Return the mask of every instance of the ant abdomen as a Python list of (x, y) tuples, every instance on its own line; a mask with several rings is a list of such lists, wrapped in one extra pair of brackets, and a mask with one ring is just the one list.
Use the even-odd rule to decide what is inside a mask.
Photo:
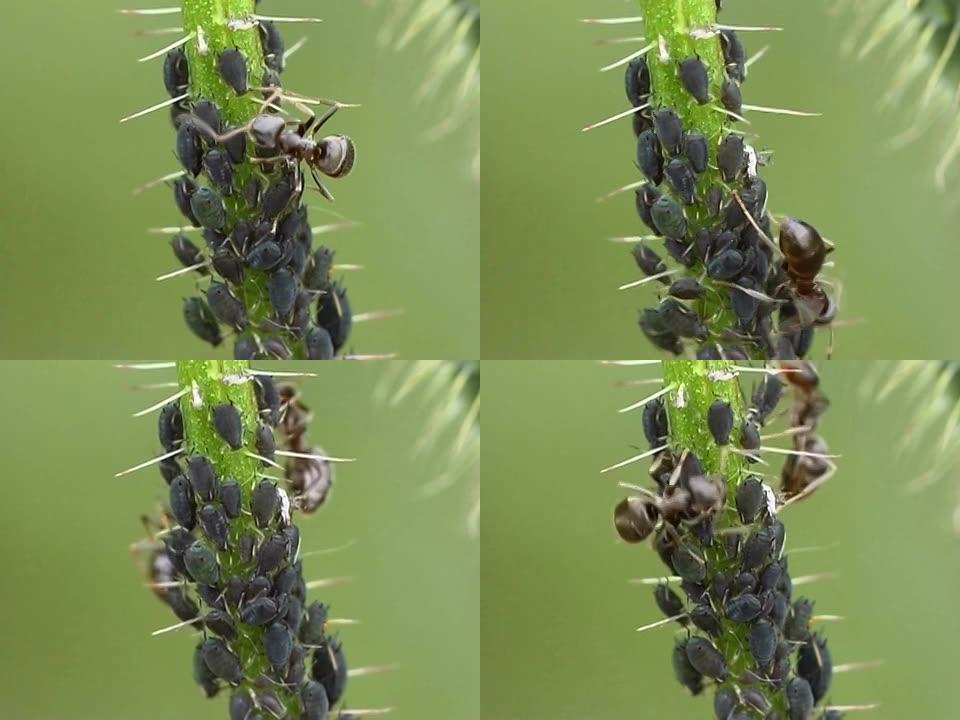
[(821, 270), (827, 254), (832, 250), (816, 229), (807, 223), (791, 218), (784, 218), (780, 225), (779, 244), (785, 259), (785, 270), (793, 282), (803, 291), (811, 289), (816, 277)]

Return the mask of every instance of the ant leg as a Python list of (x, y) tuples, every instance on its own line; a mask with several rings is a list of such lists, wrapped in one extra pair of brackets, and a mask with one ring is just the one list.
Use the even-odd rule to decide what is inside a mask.
[(320, 178), (318, 171), (311, 166), (310, 168), (313, 179), (316, 184), (318, 189), (323, 196), (330, 201), (333, 202), (334, 198), (327, 188), (325, 187)]
[(315, 135), (325, 123), (333, 117), (341, 106), (338, 104), (332, 106), (320, 116), (313, 128), (312, 134)]

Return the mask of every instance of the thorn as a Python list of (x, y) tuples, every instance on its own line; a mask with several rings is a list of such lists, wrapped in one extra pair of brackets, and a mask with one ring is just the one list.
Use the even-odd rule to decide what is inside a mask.
[(183, 447), (178, 449), (164, 454), (115, 474), (114, 477), (120, 477), (161, 462), (166, 459), (173, 457), (184, 452)]
[(348, 670), (347, 677), (359, 677), (386, 672), (391, 672), (398, 669), (398, 665), (390, 664), (392, 665), (369, 666), (356, 668)]
[(801, 117), (821, 117), (823, 113), (799, 111), (788, 109), (754, 105), (743, 103), (741, 109), (758, 112), (774, 114), (780, 114)]
[(160, 389), (165, 389), (179, 387), (179, 383), (175, 382), (165, 382), (163, 383), (154, 383), (131, 386), (130, 389), (134, 391), (144, 391)]
[(308, 39), (306, 36), (301, 38), (284, 52), (283, 57), (284, 62), (285, 62), (303, 47), (307, 43)]
[(336, 577), (320, 579), (307, 582), (306, 586), (307, 590), (327, 587), (352, 582), (353, 578), (348, 576), (342, 576), (340, 577)]
[(827, 454), (796, 450), (791, 449), (779, 448), (761, 446), (760, 451), (763, 452), (770, 452), (778, 454), (802, 456), (803, 457), (811, 457), (823, 459), (834, 459), (843, 457), (837, 454)]
[(766, 55), (769, 50), (770, 46), (768, 45), (763, 47), (746, 60), (745, 64), (745, 68), (749, 69), (752, 65), (761, 59)]
[(318, 377), (319, 375), (315, 373), (300, 372), (274, 371), (259, 370), (253, 369), (249, 369), (244, 372), (249, 375), (257, 376), (280, 377)]
[(150, 107), (127, 116), (121, 119), (119, 123), (124, 123), (129, 121), (146, 115), (153, 112), (175, 104), (189, 97), (187, 93), (181, 95), (162, 102)]
[(641, 181), (636, 181), (620, 187), (596, 198), (596, 202), (603, 202), (612, 198), (618, 195), (643, 186), (646, 182), (646, 180)]
[(650, 107), (649, 102), (640, 106), (638, 106), (609, 117), (585, 127), (581, 129), (581, 132), (587, 132), (613, 122), (617, 120), (634, 114)]
[(162, 227), (151, 227), (147, 228), (147, 232), (151, 234), (155, 234), (172, 235), (191, 232), (199, 232), (203, 229), (190, 226), (164, 226)]
[(389, 360), (396, 359), (399, 355), (396, 353), (387, 353), (383, 354), (353, 354), (343, 355), (340, 359), (355, 361), (370, 361)]
[(151, 635), (156, 636), (169, 632), (177, 630), (192, 624), (202, 619), (202, 616), (198, 616), (190, 620), (187, 620), (152, 632)]
[(584, 18), (579, 21), (586, 24), (615, 25), (637, 23), (644, 21), (642, 16), (626, 16), (624, 17), (598, 18)]
[(677, 386), (671, 384), (652, 394), (626, 407), (620, 409), (618, 412), (623, 413), (631, 411), (643, 406), (650, 401), (654, 400), (672, 391)]
[(687, 617), (687, 613), (681, 613), (681, 614), (670, 617), (636, 628), (636, 632), (642, 632), (669, 624), (673, 622)]
[(631, 584), (648, 585), (657, 585), (663, 583), (678, 583), (682, 581), (682, 578), (678, 576), (665, 576), (661, 577), (641, 578), (632, 578), (627, 581)]
[(172, 395), (145, 409), (134, 414), (133, 417), (141, 417), (157, 410), (168, 404), (177, 400), (182, 397), (189, 391), (185, 388)]
[(638, 366), (646, 366), (655, 364), (659, 364), (663, 361), (657, 360), (604, 360), (599, 362), (603, 365), (624, 366), (629, 366), (633, 367)]
[(600, 67), (600, 72), (607, 72), (627, 64), (633, 60), (645, 54), (657, 46), (657, 43), (651, 42), (644, 46), (639, 50), (615, 61), (601, 68)]
[(115, 368), (122, 369), (146, 370), (161, 369), (171, 369), (176, 367), (176, 362), (161, 362), (159, 363), (120, 364), (114, 365)]
[(267, 21), (281, 23), (320, 23), (324, 20), (314, 17), (295, 17), (273, 16), (268, 16), (256, 14), (252, 17), (258, 21)]
[(644, 236), (620, 236), (609, 238), (607, 239), (611, 242), (618, 243), (634, 244), (638, 242), (648, 241), (654, 241), (660, 239), (658, 236), (650, 235)]
[(278, 455), (297, 458), (312, 459), (330, 462), (356, 462), (356, 458), (342, 458), (319, 455), (281, 450), (276, 450), (274, 454)]
[(151, 188), (169, 181), (175, 180), (187, 174), (185, 171), (180, 171), (173, 173), (171, 173), (155, 180), (153, 180), (133, 190), (133, 195), (138, 195)]
[(658, 280), (664, 277), (672, 275), (681, 271), (678, 269), (666, 271), (635, 281), (619, 286), (617, 290), (625, 290), (641, 286), (650, 282)]
[(830, 580), (835, 578), (837, 574), (833, 572), (828, 572), (826, 573), (822, 573), (796, 577), (791, 583), (795, 586), (800, 586), (824, 580)]
[(244, 451), (245, 455), (272, 466), (279, 469), (284, 470), (283, 466), (270, 459), (249, 451)]
[(128, 9), (117, 9), (118, 14), (144, 16), (152, 16), (178, 14), (181, 12), (180, 7), (169, 7), (165, 8)]
[(613, 470), (621, 468), (649, 457), (669, 448), (669, 445), (663, 445), (641, 454), (634, 456), (614, 465), (608, 467), (601, 470), (601, 473), (606, 473)]
[(851, 672), (876, 668), (883, 665), (883, 661), (877, 660), (873, 661), (868, 661), (835, 665), (832, 668), (834, 673), (838, 673)]
[(345, 626), (357, 625), (361, 622), (357, 619), (343, 618), (331, 618), (326, 621), (326, 625)]
[(183, 27), (169, 27), (163, 28), (146, 30), (142, 29), (134, 32), (134, 36), (154, 36), (174, 34), (181, 34), (185, 31)]
[(823, 710), (833, 710), (842, 713), (858, 711), (868, 711), (877, 709), (881, 706), (878, 702), (873, 704), (855, 705), (833, 705), (825, 706)]
[[(395, 309), (391, 310), (385, 310), (373, 311), (357, 314), (352, 317), (353, 322), (365, 322), (382, 319), (385, 319), (403, 315), (404, 311), (401, 309)], [(348, 265), (346, 269), (350, 269)], [(359, 266), (357, 269), (361, 269)]]
[(183, 275), (207, 266), (209, 264), (205, 261), (176, 270), (156, 277), (155, 280), (162, 281)]
[(713, 26), (721, 30), (730, 30), (738, 32), (770, 31), (774, 31), (778, 32), (783, 31), (784, 27), (770, 26), (747, 26), (735, 25), (717, 24)]
[(196, 32), (191, 32), (182, 38), (159, 50), (146, 56), (139, 58), (137, 62), (145, 62), (156, 58), (166, 54), (168, 52), (187, 43), (196, 36)]

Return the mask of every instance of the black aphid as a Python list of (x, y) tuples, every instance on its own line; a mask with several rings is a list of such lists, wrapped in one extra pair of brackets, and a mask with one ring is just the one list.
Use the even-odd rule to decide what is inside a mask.
[(265, 632), (263, 638), (264, 651), (271, 668), (276, 672), (283, 670), (288, 664), (293, 647), (293, 639), (285, 623), (277, 622), (270, 625)]
[(736, 507), (744, 523), (752, 523), (765, 503), (765, 494), (762, 484), (756, 476), (748, 476), (741, 481), (737, 489), (736, 498)]
[(690, 640), (684, 639), (677, 642), (672, 652), (672, 663), (675, 676), (680, 683), (693, 695), (699, 695), (703, 689), (703, 675), (691, 662), (687, 654), (687, 650)]
[[(661, 612), (667, 617), (675, 617), (684, 613), (684, 604), (680, 597), (665, 583), (659, 583), (654, 590), (654, 597), (657, 605)], [(680, 623), (686, 624), (686, 620), (681, 617)]]
[(160, 442), (164, 449), (169, 452), (180, 446), (183, 440), (183, 419), (178, 402), (172, 402), (164, 406), (161, 410), (158, 420), (158, 434)]
[(228, 539), (228, 532), (227, 519), (224, 510), (219, 504), (211, 503), (207, 503), (200, 510), (198, 516), (199, 523), (205, 534), (216, 546), (222, 550), (227, 549)]
[(656, 308), (645, 308), (640, 311), (638, 324), (646, 337), (657, 347), (678, 356), (683, 353), (683, 346), (678, 336), (669, 330), (664, 323), (663, 319)]
[(654, 127), (664, 149), (672, 155), (677, 155), (680, 151), (683, 134), (682, 124), (676, 112), (670, 108), (662, 108), (653, 113)]
[(705, 602), (701, 602), (694, 607), (690, 614), (690, 618), (696, 627), (709, 634), (715, 636), (719, 636), (721, 632), (722, 628), (719, 617), (709, 604)]
[(733, 413), (729, 403), (722, 400), (715, 400), (708, 409), (707, 418), (708, 427), (716, 443), (723, 446), (729, 444), (734, 421)]
[(311, 670), (311, 674), (314, 680), (323, 685), (331, 704), (336, 704), (342, 696), (346, 686), (348, 675), (347, 661), (343, 652), (341, 643), (335, 638), (326, 638), (315, 651)]
[(265, 61), (268, 67), (277, 72), (282, 72), (284, 65), (284, 59), (285, 46), (281, 35), (272, 21), (265, 20), (261, 20), (259, 24), (261, 43)]
[(201, 541), (197, 540), (184, 552), (184, 562), (189, 575), (198, 583), (213, 585), (219, 580), (219, 565), (215, 553)]
[(667, 297), (659, 304), (659, 311), (664, 323), (669, 330), (678, 336), (684, 338), (694, 338), (702, 341), (708, 337), (708, 330), (699, 316), (685, 305), (672, 297)]
[(670, 185), (681, 199), (683, 203), (689, 205), (695, 201), (696, 181), (691, 163), (686, 160), (679, 158), (674, 158), (667, 163), (665, 170), (665, 174)]
[(641, 56), (630, 61), (625, 71), (625, 93), (632, 106), (637, 107), (646, 103), (650, 92), (650, 74), (645, 58)]
[(254, 518), (258, 527), (263, 528), (270, 524), (276, 516), (279, 509), (279, 500), (277, 486), (268, 479), (262, 479), (251, 492), (250, 507)]
[(303, 720), (325, 720), (329, 712), (330, 704), (325, 688), (319, 683), (311, 680), (302, 686), (300, 693)]
[(241, 610), (240, 614), (240, 618), (243, 623), (256, 626), (262, 626), (271, 622), (276, 618), (278, 613), (276, 603), (271, 597), (260, 596), (248, 601)]
[(736, 691), (729, 687), (721, 687), (717, 689), (714, 698), (714, 711), (716, 720), (728, 720), (739, 703)]
[(745, 264), (744, 256), (738, 249), (730, 248), (719, 253), (710, 260), (707, 266), (707, 272), (710, 277), (719, 280), (731, 280), (738, 276), (743, 269)]
[(765, 667), (773, 660), (778, 641), (778, 631), (776, 626), (768, 620), (760, 619), (752, 624), (748, 632), (748, 641), (751, 653), (758, 666)]
[(316, 324), (329, 332), (334, 345), (335, 351), (339, 351), (347, 342), (352, 326), (352, 312), (346, 290), (337, 283), (333, 283), (329, 291), (319, 297), (317, 304)]
[(304, 346), (308, 360), (329, 360), (333, 358), (335, 353), (334, 345), (329, 331), (324, 328), (316, 327), (311, 327), (306, 332), (304, 338)]
[(693, 667), (704, 676), (714, 679), (723, 679), (727, 674), (724, 656), (719, 651), (708, 639), (693, 636), (687, 643), (685, 650), (688, 659)]
[(819, 702), (828, 692), (832, 678), (832, 659), (825, 638), (815, 633), (805, 644), (800, 647), (797, 663), (797, 674), (803, 678), (809, 683), (815, 702)]
[(282, 533), (275, 533), (264, 540), (261, 544), (257, 555), (258, 565), (258, 573), (263, 574), (272, 572), (278, 568), (287, 558), (289, 551), (289, 539)]
[(235, 480), (226, 480), (221, 484), (220, 491), (220, 501), (228, 518), (233, 519), (239, 517), (241, 512), (242, 494), (239, 483)]
[(809, 685), (802, 677), (795, 677), (787, 683), (786, 692), (787, 703), (790, 720), (810, 720), (815, 702), (813, 694)]
[(196, 505), (193, 493), (186, 477), (181, 475), (174, 478), (169, 487), (169, 499), (171, 511), (174, 517), (181, 526), (188, 530), (192, 530), (196, 524)]
[(688, 160), (693, 170), (698, 174), (705, 172), (708, 165), (708, 147), (706, 137), (699, 133), (688, 133), (684, 135), (684, 153)]
[(666, 412), (661, 398), (656, 398), (647, 402), (644, 406), (642, 420), (642, 424), (645, 437), (651, 448), (660, 447), (665, 443), (668, 433), (668, 421)]
[(250, 248), (245, 257), (246, 262), (254, 269), (264, 271), (268, 270), (278, 265), (283, 255), (282, 250), (278, 244), (270, 240), (263, 240)]
[(709, 101), (709, 78), (706, 66), (698, 57), (689, 57), (680, 62), (677, 73), (684, 88), (701, 106)]
[(187, 474), (193, 489), (202, 500), (207, 501), (211, 501), (215, 497), (216, 491), (216, 474), (213, 466), (209, 459), (204, 456), (195, 455), (188, 460)]
[[(632, 254), (637, 265), (647, 276), (657, 275), (667, 271), (667, 266), (660, 256), (654, 251), (641, 241), (635, 244), (632, 249)], [(661, 282), (670, 282), (666, 278), (662, 278)]]
[(744, 47), (735, 32), (732, 30), (725, 29), (721, 31), (721, 44), (726, 65), (727, 74), (736, 81), (741, 82), (746, 78), (746, 52)]
[(215, 271), (224, 278), (235, 285), (241, 285), (243, 278), (243, 263), (228, 244), (225, 244), (216, 250), (212, 259), (212, 263)]
[(739, 84), (731, 78), (726, 78), (721, 86), (721, 102), (726, 109), (739, 115), (742, 111), (742, 94)]
[(181, 46), (168, 52), (165, 57), (163, 72), (164, 85), (171, 98), (178, 97), (184, 93), (189, 83), (189, 68), (185, 51)]
[(207, 666), (214, 675), (233, 684), (239, 683), (242, 677), (242, 670), (240, 660), (226, 645), (223, 641), (217, 638), (209, 638), (201, 644), (202, 657)]
[(242, 422), (238, 409), (231, 403), (221, 403), (213, 408), (212, 413), (213, 426), (220, 437), (234, 450), (238, 450), (243, 446), (242, 427)]
[(703, 557), (699, 554), (689, 545), (685, 544), (681, 544), (672, 553), (671, 560), (677, 574), (684, 580), (692, 582), (700, 582), (706, 578), (706, 563)]
[(672, 283), (667, 290), (668, 295), (677, 298), (685, 300), (693, 300), (703, 298), (706, 292), (705, 288), (693, 278), (680, 278)]
[(219, 150), (215, 149), (211, 149), (204, 156), (203, 161), (203, 165), (210, 179), (217, 188), (221, 194), (228, 196), (233, 194), (233, 189), (234, 169), (231, 161), (227, 155)]
[(717, 157), (717, 164), (722, 176), (725, 181), (730, 182), (735, 181), (746, 166), (746, 157), (743, 136), (731, 132), (722, 140), (718, 148)]
[(269, 295), (271, 304), (279, 317), (286, 318), (290, 313), (296, 300), (297, 290), (297, 278), (291, 270), (284, 268), (272, 274), (269, 281)]
[(204, 228), (212, 230), (219, 230), (224, 227), (226, 220), (226, 212), (223, 202), (218, 194), (209, 187), (199, 187), (191, 198), (191, 209), (195, 216)]
[(667, 237), (680, 238), (686, 236), (687, 224), (682, 208), (669, 196), (663, 195), (654, 202), (650, 210), (651, 217), (655, 226), (661, 234)]
[(202, 152), (199, 134), (194, 126), (189, 123), (182, 123), (177, 131), (176, 140), (176, 154), (184, 169), (194, 177), (199, 174), (202, 164)]
[(247, 92), (248, 86), (246, 62), (241, 52), (234, 48), (229, 48), (221, 52), (218, 58), (218, 69), (223, 79), (238, 95), (242, 95)]
[(206, 293), (209, 306), (215, 317), (221, 322), (239, 330), (245, 327), (247, 323), (247, 316), (242, 303), (230, 291), (226, 285), (218, 282), (212, 282)]
[(188, 176), (184, 175), (175, 181), (173, 185), (175, 203), (180, 211), (191, 223), (195, 227), (200, 227), (200, 224), (194, 215), (190, 204), (190, 200), (197, 188), (196, 183)]
[(749, 622), (758, 617), (761, 613), (762, 606), (758, 597), (751, 593), (744, 593), (729, 600), (724, 606), (724, 615), (733, 622), (744, 623)]
[(255, 436), (255, 445), (257, 450), (257, 454), (265, 458), (272, 460), (275, 452), (275, 440), (273, 430), (267, 425), (262, 423), (258, 425)]
[(229, 614), (222, 610), (214, 608), (207, 612), (204, 618), (204, 622), (207, 628), (219, 636), (228, 640), (232, 640), (236, 634), (236, 629), (234, 623)]
[[(199, 264), (203, 263), (203, 255), (200, 249), (185, 236), (181, 234), (176, 234), (171, 240), (171, 247), (177, 260), (185, 267), (193, 267)], [(209, 273), (206, 267), (202, 267), (196, 268), (196, 272), (201, 275), (207, 275)]]
[(651, 130), (645, 130), (637, 137), (636, 154), (636, 161), (639, 168), (650, 181), (656, 185), (660, 184), (664, 178), (663, 167), (663, 159), (661, 145), (656, 133)]

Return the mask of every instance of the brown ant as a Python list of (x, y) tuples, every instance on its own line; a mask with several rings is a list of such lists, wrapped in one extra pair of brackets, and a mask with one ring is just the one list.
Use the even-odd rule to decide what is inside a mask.
[(821, 456), (826, 455), (829, 450), (823, 438), (815, 432), (820, 418), (829, 406), (829, 401), (819, 389), (819, 376), (813, 364), (808, 361), (788, 361), (779, 363), (785, 372), (783, 377), (794, 389), (794, 400), (791, 412), (791, 426), (797, 430), (793, 437), (794, 449), (804, 454), (790, 456), (785, 463), (781, 474), (782, 488), (787, 498), (797, 498), (808, 495), (829, 479), (836, 467), (830, 460)]
[[(338, 134), (327, 135), (318, 140), (313, 139), (315, 135), (336, 113), (345, 104), (332, 102), (330, 107), (319, 117), (300, 103), (296, 103), (297, 107), (310, 114), (307, 120), (297, 123), (295, 129), (290, 128), (291, 122), (273, 114), (265, 113), (258, 114), (246, 125), (229, 131), (223, 135), (206, 128), (215, 142), (221, 143), (240, 134), (248, 134), (257, 146), (278, 152), (280, 157), (299, 163), (306, 162), (319, 191), (331, 202), (334, 198), (321, 181), (321, 173), (332, 178), (345, 177), (353, 170), (356, 157), (355, 144), (349, 136)], [(265, 107), (273, 107), (272, 102), (281, 96), (275, 91), (265, 102)], [(255, 162), (269, 162), (279, 158), (255, 158)]]
[(805, 327), (812, 325), (829, 325), (836, 316), (837, 304), (822, 288), (817, 279), (827, 256), (833, 249), (814, 227), (803, 221), (787, 217), (782, 220), (779, 231), (779, 246), (784, 258), (784, 270), (788, 276), (791, 293), (794, 298), (800, 324)]

